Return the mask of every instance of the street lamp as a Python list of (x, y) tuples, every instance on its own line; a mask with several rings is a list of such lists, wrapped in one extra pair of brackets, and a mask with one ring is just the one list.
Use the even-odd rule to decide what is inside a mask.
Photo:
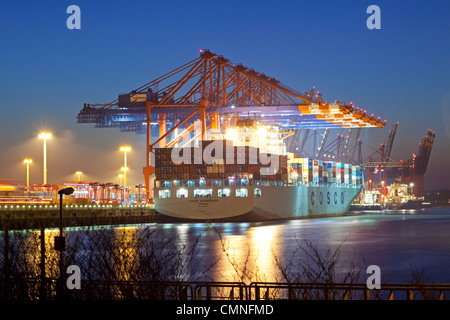
[(24, 162), (26, 164), (27, 168), (27, 189), (29, 186), (29, 167), (32, 162), (32, 160), (30, 159), (25, 159)]
[(127, 183), (126, 176), (126, 171), (128, 170), (127, 163), (127, 152), (131, 151), (131, 148), (127, 146), (125, 146), (120, 148), (120, 151), (124, 152), (124, 167), (121, 169), (124, 171), (123, 184), (125, 187)]
[(40, 133), (38, 137), (44, 141), (43, 148), (44, 165), (43, 170), (43, 184), (47, 184), (47, 160), (46, 141), (51, 138), (51, 134), (49, 133)]
[(128, 167), (122, 167), (121, 169), (123, 172), (123, 186), (126, 186), (126, 172), (129, 170)]
[(70, 195), (74, 193), (74, 188), (70, 187), (62, 189), (58, 191), (60, 198), (60, 217), (59, 236), (55, 236), (54, 241), (54, 247), (57, 252), (58, 250), (60, 254), (59, 265), (59, 273), (58, 293), (61, 298), (63, 294), (63, 273), (64, 275), (63, 268), (63, 253), (65, 250), (65, 237), (63, 237), (63, 217), (62, 213), (63, 199), (63, 195)]
[(76, 175), (78, 176), (77, 179), (78, 177), (77, 181), (80, 182), (80, 177), (82, 173), (81, 171), (76, 171)]

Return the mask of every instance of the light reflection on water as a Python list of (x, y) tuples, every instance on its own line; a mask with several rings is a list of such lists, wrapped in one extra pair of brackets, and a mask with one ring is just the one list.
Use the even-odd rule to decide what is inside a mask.
[[(296, 260), (289, 260), (305, 240), (317, 246), (335, 248), (340, 247), (341, 271), (345, 272), (346, 262), (355, 257), (364, 259), (364, 267), (374, 264), (380, 266), (382, 275), (382, 282), (409, 282), (411, 278), (411, 264), (424, 271), (425, 278), (431, 282), (450, 283), (450, 210), (433, 208), (428, 210), (389, 211), (369, 212), (341, 217), (282, 221), (266, 223), (219, 223), (209, 224), (203, 223), (167, 224), (160, 226), (149, 224), (144, 225), (89, 228), (67, 228), (68, 246), (80, 248), (71, 258), (75, 264), (80, 257), (90, 257), (89, 263), (84, 268), (90, 271), (89, 267), (93, 262), (102, 259), (108, 260), (106, 265), (118, 280), (140, 280), (132, 270), (135, 265), (145, 269), (144, 277), (151, 276), (154, 271), (149, 264), (161, 264), (165, 267), (173, 268), (170, 273), (160, 273), (161, 277), (174, 276), (190, 280), (241, 281), (279, 281), (283, 279), (282, 271), (276, 263), (295, 265)], [(27, 255), (27, 263), (34, 274), (38, 274), (39, 250), (38, 232), (33, 231), (28, 234)], [(52, 247), (55, 230), (46, 230), (48, 264), (57, 263)], [(111, 250), (106, 257), (99, 253), (93, 243), (97, 241), (106, 241)], [(91, 237), (91, 233), (109, 233), (106, 238)], [(96, 267), (95, 273), (106, 272), (104, 267)], [(361, 272), (364, 283), (367, 276), (363, 268)], [(181, 264), (174, 267), (173, 262), (183, 260)], [(149, 251), (159, 257), (147, 257)], [(83, 247), (78, 244), (87, 242)], [(171, 249), (175, 254), (168, 253)]]

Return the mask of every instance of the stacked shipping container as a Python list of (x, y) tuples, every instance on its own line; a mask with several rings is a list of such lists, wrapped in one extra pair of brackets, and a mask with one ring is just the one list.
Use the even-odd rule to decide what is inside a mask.
[[(202, 147), (193, 147), (184, 149), (181, 153), (190, 151), (190, 163), (175, 164), (172, 160), (172, 148), (155, 148), (155, 180), (184, 180), (215, 179), (246, 178), (256, 180), (272, 180), (287, 181), (288, 176), (287, 167), (287, 157), (280, 155), (267, 155), (267, 160), (271, 156), (278, 156), (279, 166), (276, 171), (269, 175), (261, 174), (261, 169), (270, 167), (270, 164), (262, 164), (260, 158), (259, 149), (247, 146), (230, 146), (229, 150), (233, 155), (227, 154), (227, 146), (225, 141), (222, 141), (222, 145), (223, 159), (212, 160), (212, 164), (207, 164), (203, 156), (203, 152), (208, 145), (214, 141), (202, 141)], [(214, 159), (216, 155), (214, 151), (210, 156)]]
[(362, 184), (362, 172), (359, 166), (330, 161), (315, 160), (307, 158), (294, 158), (289, 158), (289, 169), (291, 173), (290, 180), (292, 182), (300, 182), (307, 183), (312, 182), (322, 184), (332, 184), (336, 183), (349, 184)]
[[(183, 151), (190, 151), (190, 163), (175, 164), (172, 160), (172, 148), (155, 148), (155, 180), (188, 180), (211, 179), (221, 180), (235, 178), (259, 180), (300, 182), (305, 183), (313, 182), (320, 184), (362, 184), (362, 172), (360, 166), (356, 166), (339, 162), (327, 161), (290, 157), (282, 155), (268, 155), (260, 154), (257, 148), (245, 146), (230, 146), (233, 156), (227, 155), (227, 146), (223, 140), (223, 158), (212, 161), (212, 164), (207, 164), (202, 156), (204, 150), (212, 141), (202, 141), (202, 148), (188, 148)], [(264, 174), (264, 170), (270, 167), (271, 163), (261, 164), (261, 158), (274, 160), (273, 156), (278, 157), (279, 166), (270, 174)], [(214, 151), (210, 156), (215, 159)]]

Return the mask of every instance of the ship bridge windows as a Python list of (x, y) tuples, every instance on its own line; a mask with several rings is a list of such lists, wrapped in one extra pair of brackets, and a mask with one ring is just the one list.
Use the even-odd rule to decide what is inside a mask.
[(245, 178), (237, 178), (231, 177), (225, 180), (225, 186), (248, 186), (249, 184), (249, 180)]
[(236, 186), (247, 186), (249, 185), (249, 181), (246, 179), (237, 179), (236, 182)]
[(176, 197), (179, 198), (187, 198), (188, 196), (188, 190), (184, 189), (178, 189), (176, 192)]
[(213, 180), (212, 182), (212, 186), (214, 187), (218, 187), (223, 186), (223, 180)]
[(236, 181), (235, 181), (234, 177), (232, 177), (225, 180), (225, 186), (234, 186), (236, 185)]
[(173, 180), (173, 187), (178, 187), (182, 186), (182, 181), (178, 180)]
[(256, 197), (260, 197), (261, 195), (261, 189), (259, 188), (255, 188), (254, 191), (254, 196)]
[(202, 187), (207, 186), (207, 181), (205, 179), (201, 179), (199, 180), (195, 180), (195, 187)]
[(211, 197), (212, 195), (212, 189), (194, 189), (194, 197)]
[(157, 183), (157, 187), (166, 188), (171, 188), (172, 186), (172, 181), (160, 181), (158, 185)]
[(188, 180), (190, 181), (186, 181), (185, 184), (186, 187), (194, 187), (194, 181), (192, 180)]
[(230, 197), (231, 193), (231, 190), (228, 188), (224, 188), (226, 189), (218, 189), (218, 197)]
[(236, 197), (248, 197), (248, 189), (246, 188), (238, 188), (240, 189), (236, 189)]
[(163, 199), (164, 198), (170, 198), (170, 190), (166, 189), (162, 190), (159, 190), (159, 198)]

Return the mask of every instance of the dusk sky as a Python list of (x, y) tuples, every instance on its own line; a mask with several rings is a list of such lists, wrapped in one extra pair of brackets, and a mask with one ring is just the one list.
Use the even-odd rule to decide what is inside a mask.
[[(398, 121), (399, 125), (391, 157), (406, 160), (418, 151), (419, 143), (429, 128), (437, 132), (425, 180), (427, 191), (450, 187), (450, 2), (446, 0), (382, 1), (264, 1), (75, 1), (3, 1), (0, 7), (0, 107), (0, 148), (1, 152), (0, 179), (10, 179), (23, 183), (26, 178), (24, 158), (32, 158), (31, 182), (42, 183), (42, 142), (37, 136), (40, 131), (50, 131), (54, 136), (48, 143), (48, 179), (50, 183), (77, 179), (74, 171), (83, 170), (83, 179), (117, 183), (124, 156), (119, 150), (120, 145), (129, 145), (133, 149), (128, 155), (130, 170), (128, 174), (129, 184), (143, 183), (142, 168), (145, 164), (145, 135), (121, 132), (117, 129), (96, 129), (93, 124), (76, 124), (76, 116), (85, 103), (105, 103), (115, 100), (120, 93), (126, 93), (198, 57), (200, 48), (206, 49), (280, 80), (284, 84), (301, 92), (316, 87), (327, 101), (349, 101), (388, 122), (385, 129), (363, 129), (361, 140), (375, 147), (385, 140), (392, 125)], [(67, 7), (74, 4), (81, 8), (81, 30), (70, 30), (66, 27)], [(377, 4), (381, 10), (381, 30), (369, 30), (366, 25), (368, 5)]]

